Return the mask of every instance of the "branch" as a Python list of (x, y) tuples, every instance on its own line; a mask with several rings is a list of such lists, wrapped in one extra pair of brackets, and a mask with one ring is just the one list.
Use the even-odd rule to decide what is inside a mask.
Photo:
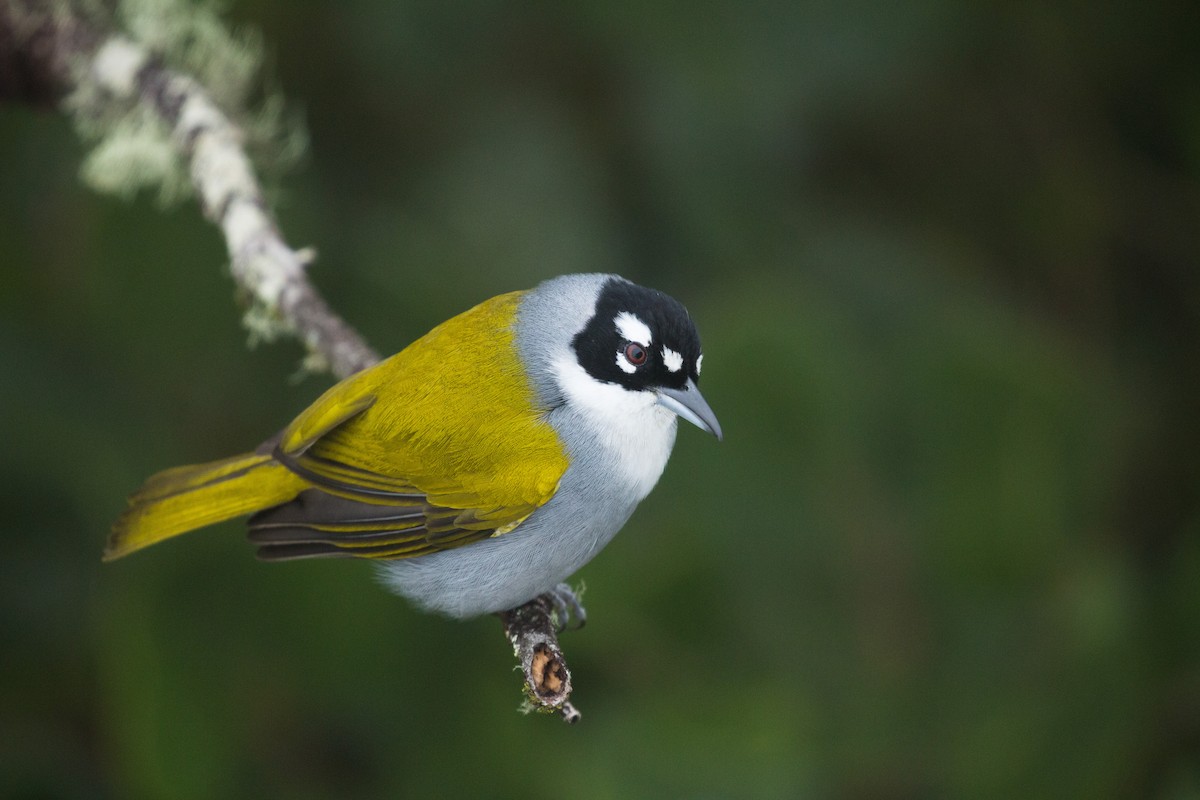
[(277, 314), (288, 330), (303, 340), (309, 349), (323, 358), (336, 377), (345, 377), (380, 360), (358, 333), (332, 311), (307, 278), (305, 267), (313, 260), (310, 252), (293, 250), (283, 239), (268, 207), (251, 165), (242, 148), (240, 131), (194, 79), (163, 67), (143, 48), (118, 34), (101, 43), (80, 79), (90, 81), (116, 100), (131, 100), (154, 112), (166, 123), (183, 158), (204, 215), (222, 229), (235, 282), (263, 306)]
[[(113, 105), (128, 104), (160, 121), (170, 132), (171, 147), (184, 165), (203, 214), (219, 228), (225, 240), (235, 283), (342, 379), (380, 360), (359, 334), (329, 307), (307, 278), (306, 267), (314, 258), (310, 251), (293, 249), (284, 241), (242, 144), (243, 133), (198, 81), (188, 75), (165, 66), (156, 54), (126, 35), (102, 32), (103, 28), (66, 2), (53, 5), (43, 0), (0, 0), (0, 100), (47, 106), (79, 94)], [(558, 711), (569, 723), (579, 720), (579, 714), (569, 702), (570, 673), (557, 640), (553, 597), (547, 594), (499, 616), (524, 673), (529, 704), (541, 710)]]
[(557, 640), (558, 628), (554, 613), (555, 604), (551, 593), (538, 597), (517, 608), (499, 614), (526, 679), (525, 688), (528, 706), (533, 709), (560, 713), (565, 721), (574, 724), (582, 716), (568, 700), (572, 689), (570, 672)]
[(53, 107), (61, 101), (71, 86), (71, 66), (72, 54), (93, 51), (99, 35), (87, 24), (72, 15), (37, 8), (31, 0), (0, 0), (0, 101), (15, 101), (39, 107)]
[(45, 6), (19, 0), (0, 0), (0, 97), (42, 103), (72, 94), (97, 98), (114, 107), (131, 105), (159, 120), (170, 133), (171, 143), (184, 165), (205, 217), (218, 226), (224, 237), (235, 283), (288, 332), (299, 338), (340, 379), (380, 360), (356, 331), (330, 309), (308, 279), (305, 268), (313, 259), (312, 252), (294, 250), (283, 240), (243, 146), (243, 134), (194, 78), (165, 67), (147, 48), (118, 32), (103, 36), (64, 5), (44, 10)]

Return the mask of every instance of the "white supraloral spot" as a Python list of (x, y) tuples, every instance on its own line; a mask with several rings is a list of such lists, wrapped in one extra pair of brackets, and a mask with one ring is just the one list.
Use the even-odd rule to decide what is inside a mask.
[(652, 335), (649, 327), (638, 317), (633, 313), (625, 311), (620, 313), (613, 319), (617, 330), (624, 339), (630, 342), (635, 342), (647, 348), (652, 342)]
[(678, 372), (682, 369), (683, 363), (683, 358), (681, 354), (664, 345), (662, 349), (662, 356), (664, 364), (670, 372)]
[(703, 353), (697, 357), (696, 364), (696, 372), (698, 376), (701, 372), (703, 357)]

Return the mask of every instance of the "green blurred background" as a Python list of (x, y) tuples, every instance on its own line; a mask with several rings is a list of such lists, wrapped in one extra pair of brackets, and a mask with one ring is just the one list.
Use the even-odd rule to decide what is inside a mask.
[(90, 193), (77, 178), (85, 150), (62, 115), (0, 107), (0, 796), (16, 798), (465, 797), (1200, 798), (1200, 511), (1198, 506), (1200, 279), (1200, 13), (1194, 3), (749, 2), (745, 3), (246, 2), (231, 7), (230, 20), (262, 31), (274, 83), (304, 116), (312, 144), (303, 167), (271, 181), (288, 240), (321, 251), (311, 274), (333, 305), (387, 353), (483, 298), (568, 271), (617, 271), (688, 303), (707, 345), (704, 390), (727, 431), (724, 444), (685, 428), (663, 481), (613, 545), (583, 571), (590, 624), (566, 637), (582, 724), (518, 715), (519, 679), (495, 619), (459, 623), (422, 615), (382, 591), (365, 563), (258, 564), (235, 523), (103, 566), (98, 553), (125, 495), (156, 469), (242, 452), (274, 432), (329, 384), (325, 376), (294, 380), (302, 352), (294, 342), (247, 349), (220, 239), (190, 201), (163, 214), (149, 195), (128, 203)]

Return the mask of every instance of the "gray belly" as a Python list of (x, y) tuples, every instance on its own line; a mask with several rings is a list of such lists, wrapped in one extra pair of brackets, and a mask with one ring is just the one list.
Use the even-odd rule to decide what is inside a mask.
[(578, 496), (565, 481), (557, 494), (513, 531), (459, 548), (410, 559), (380, 562), (380, 576), (390, 589), (422, 607), (454, 617), (465, 618), (512, 609), (551, 589), (568, 578), (601, 550), (623, 526), (636, 506), (636, 501), (597, 496), (589, 502), (570, 501)]

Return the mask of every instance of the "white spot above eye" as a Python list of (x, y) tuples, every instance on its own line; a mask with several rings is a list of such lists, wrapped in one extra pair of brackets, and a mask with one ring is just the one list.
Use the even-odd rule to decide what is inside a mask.
[(696, 358), (696, 372), (698, 376), (701, 371), (703, 358), (703, 354), (702, 354)]
[(664, 345), (662, 349), (662, 356), (664, 364), (670, 372), (678, 372), (682, 369), (683, 363), (683, 358), (681, 354)]
[(616, 329), (625, 340), (638, 343), (647, 348), (652, 342), (652, 336), (650, 328), (637, 316), (630, 312), (622, 311), (614, 319)]

